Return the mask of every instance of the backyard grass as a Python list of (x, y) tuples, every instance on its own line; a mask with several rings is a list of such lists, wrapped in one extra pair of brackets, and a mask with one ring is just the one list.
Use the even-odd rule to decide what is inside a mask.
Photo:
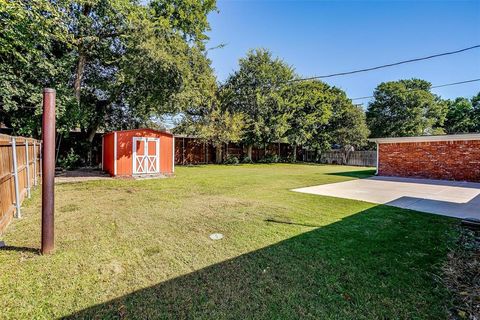
[[(343, 181), (369, 176), (373, 171), (360, 168), (335, 166), (276, 164), (263, 165), (177, 167), (175, 178), (143, 180), (109, 180), (56, 185), (56, 253), (50, 256), (39, 256), (40, 192), (36, 191), (23, 208), (24, 218), (13, 222), (2, 237), (9, 247), (0, 251), (0, 319), (46, 319), (59, 318), (116, 319), (194, 318), (213, 319), (223, 318), (240, 319), (445, 319), (450, 296), (437, 279), (447, 254), (447, 245), (453, 237), (455, 221), (448, 218), (356, 201), (291, 192), (292, 188)], [(226, 236), (217, 242), (208, 238), (215, 231)]]

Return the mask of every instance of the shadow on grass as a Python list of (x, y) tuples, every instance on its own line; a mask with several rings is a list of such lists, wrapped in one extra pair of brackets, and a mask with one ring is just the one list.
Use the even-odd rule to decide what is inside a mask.
[(321, 227), (321, 226), (313, 224), (304, 223), (300, 223), (296, 222), (281, 220), (272, 218), (268, 218), (263, 221), (268, 222), (281, 224), (294, 225), (306, 227), (318, 228)]
[(2, 246), (4, 247), (0, 247), (0, 251), (11, 251), (29, 253), (40, 254), (40, 250), (35, 248), (26, 247), (10, 246)]
[[(301, 318), (330, 319), (376, 319), (445, 318), (445, 303), (448, 298), (443, 288), (433, 278), (445, 256), (452, 223), (450, 219), (384, 206), (377, 206), (329, 225), (309, 231), (264, 248), (204, 268), (71, 314), (63, 319), (121, 319), (189, 319), (193, 318), (214, 319), (297, 319)], [(295, 225), (283, 227), (300, 228)]]
[(370, 177), (375, 175), (376, 169), (365, 169), (367, 170), (349, 171), (344, 172), (340, 172), (326, 173), (329, 175), (357, 178), (361, 179)]

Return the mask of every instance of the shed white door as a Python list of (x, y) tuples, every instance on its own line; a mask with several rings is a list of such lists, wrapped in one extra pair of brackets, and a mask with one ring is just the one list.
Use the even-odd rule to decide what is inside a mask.
[(159, 138), (133, 137), (133, 174), (144, 174), (159, 173), (159, 157), (160, 143)]

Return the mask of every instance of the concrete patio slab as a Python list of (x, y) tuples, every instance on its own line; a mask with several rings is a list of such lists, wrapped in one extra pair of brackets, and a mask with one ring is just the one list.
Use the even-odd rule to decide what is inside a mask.
[(292, 190), (297, 192), (336, 197), (365, 201), (373, 203), (384, 204), (397, 207), (453, 217), (460, 218), (475, 218), (480, 219), (480, 183), (405, 178), (389, 177), (370, 177), (372, 178), (361, 179), (344, 182), (300, 188)]

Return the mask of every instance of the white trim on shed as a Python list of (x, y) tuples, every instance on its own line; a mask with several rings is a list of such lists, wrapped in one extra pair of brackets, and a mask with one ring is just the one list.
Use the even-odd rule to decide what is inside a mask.
[(117, 131), (115, 131), (114, 134), (114, 176), (117, 176)]
[(175, 169), (175, 136), (173, 136), (172, 139), (172, 173), (174, 173)]

